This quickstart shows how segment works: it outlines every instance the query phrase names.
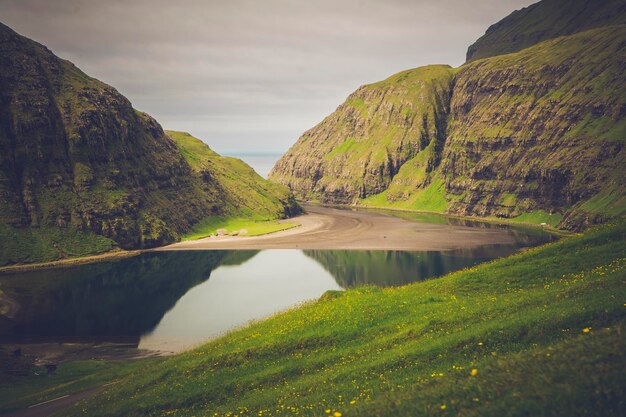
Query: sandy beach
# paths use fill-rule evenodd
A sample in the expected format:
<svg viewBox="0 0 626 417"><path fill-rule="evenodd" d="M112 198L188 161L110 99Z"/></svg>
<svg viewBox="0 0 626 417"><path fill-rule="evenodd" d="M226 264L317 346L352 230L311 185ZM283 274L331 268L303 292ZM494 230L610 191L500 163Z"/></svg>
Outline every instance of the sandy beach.
<svg viewBox="0 0 626 417"><path fill-rule="evenodd" d="M251 237L241 236L222 236L181 242L159 248L154 250L254 249L329 249L396 250L418 251L429 250L448 250L468 248L491 244L509 244L515 241L506 229L466 227L448 224L438 224L420 223L381 213L324 207L312 205L305 205L306 214L283 221L300 223L299 227L271 234Z"/></svg>

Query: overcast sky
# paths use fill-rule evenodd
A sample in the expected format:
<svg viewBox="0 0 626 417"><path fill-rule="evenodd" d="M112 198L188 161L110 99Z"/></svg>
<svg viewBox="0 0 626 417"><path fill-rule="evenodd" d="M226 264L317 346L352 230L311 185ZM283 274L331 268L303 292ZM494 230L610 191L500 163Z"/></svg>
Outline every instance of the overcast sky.
<svg viewBox="0 0 626 417"><path fill-rule="evenodd" d="M361 85L381 80L399 71L424 65L441 63L458 66L463 63L467 47L492 24L516 9L532 4L534 0L165 0L0 0L0 20L18 32L45 45L62 58L69 59L88 74L114 86L140 110L150 113L167 129L187 131L202 139L218 152L249 151L285 151L306 130L312 127L333 111L353 91Z"/></svg>

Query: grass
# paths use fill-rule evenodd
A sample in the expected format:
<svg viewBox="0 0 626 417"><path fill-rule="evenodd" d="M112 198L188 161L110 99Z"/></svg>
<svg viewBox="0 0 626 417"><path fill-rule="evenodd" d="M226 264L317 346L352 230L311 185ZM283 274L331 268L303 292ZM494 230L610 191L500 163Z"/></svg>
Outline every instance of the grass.
<svg viewBox="0 0 626 417"><path fill-rule="evenodd" d="M509 221L516 222L534 224L538 224L545 223L552 227L556 227L562 219L562 215L559 213L555 213L551 214L546 212L542 210L535 210L530 212L524 213L516 217L508 219Z"/></svg>
<svg viewBox="0 0 626 417"><path fill-rule="evenodd" d="M359 146L356 142L354 137L348 137L345 141L335 148L330 152L324 156L324 158L331 159L337 155L341 154L345 154L351 150ZM361 99L361 103L363 102Z"/></svg>
<svg viewBox="0 0 626 417"><path fill-rule="evenodd" d="M0 266L16 263L24 263L43 262L55 260L62 258L87 256L109 251L116 246L112 240L92 233L84 232L71 228L42 227L38 228L14 228L0 223Z"/></svg>
<svg viewBox="0 0 626 417"><path fill-rule="evenodd" d="M124 377L131 373L138 371L147 364L159 359L140 359L136 360L114 361L92 360L68 362L59 364L55 374L48 375L46 370L43 366L33 368L26 377L22 377L5 380L0 382L0 413L22 408L62 396L91 389Z"/></svg>
<svg viewBox="0 0 626 417"><path fill-rule="evenodd" d="M601 192L578 206L578 210L589 213L596 213L604 215L608 217L619 216L626 214L626 196L621 193L619 189L608 189Z"/></svg>
<svg viewBox="0 0 626 417"><path fill-rule="evenodd" d="M617 224L428 281L395 288L362 287L342 292L328 292L321 299L234 332L191 351L146 366L95 397L67 411L66 415L115 416L263 416L294 415L317 416L462 415L466 416L623 415L626 397L624 320L626 316L626 221Z"/></svg>
<svg viewBox="0 0 626 417"><path fill-rule="evenodd" d="M288 229L299 226L299 223L287 222L282 223L275 220L263 221L257 221L247 218L220 216L212 216L204 219L194 226L192 231L182 236L182 240L192 240L206 237L212 235L217 234L218 229L225 229L227 234L231 234L235 232L240 233L242 229L248 230L245 236L254 236L266 234Z"/></svg>
<svg viewBox="0 0 626 417"><path fill-rule="evenodd" d="M387 190L379 194L373 195L361 200L360 204L369 207L402 209L435 212L440 213L444 213L448 205L446 197L445 186L444 182L439 178L434 178L429 185L424 188L412 190L407 199L402 199L390 200L388 194L389 191Z"/></svg>
<svg viewBox="0 0 626 417"><path fill-rule="evenodd" d="M259 175L249 166L239 159L230 157L223 157L214 152L205 143L185 132L165 131L176 144L185 158L197 175L217 181L220 185L222 205L222 210L219 214L225 217L236 217L247 218L251 220L272 220L285 217L287 211L294 215L300 210L287 187L267 181ZM201 226L196 225L192 234ZM203 219L200 223L207 221Z"/></svg>
<svg viewBox="0 0 626 417"><path fill-rule="evenodd" d="M418 210L441 212L445 212L448 203L445 197L445 185L442 179L436 178L426 188L415 193L411 203L412 208Z"/></svg>
<svg viewBox="0 0 626 417"><path fill-rule="evenodd" d="M187 161L194 171L199 172L211 166L211 160L220 158L220 155L215 152L205 143L186 132L170 131L166 131L167 135L175 142L186 161Z"/></svg>

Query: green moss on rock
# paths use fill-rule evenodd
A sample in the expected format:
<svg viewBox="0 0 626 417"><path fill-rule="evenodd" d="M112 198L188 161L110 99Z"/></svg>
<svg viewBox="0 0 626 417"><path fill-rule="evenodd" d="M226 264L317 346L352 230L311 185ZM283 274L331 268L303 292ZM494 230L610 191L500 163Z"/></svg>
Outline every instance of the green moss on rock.
<svg viewBox="0 0 626 417"><path fill-rule="evenodd" d="M287 188L271 185L253 173L252 169L240 161L224 159L196 142L187 141L194 146L178 146L150 116L134 109L129 101L113 88L85 74L69 62L60 59L42 45L19 35L0 23L0 184L0 224L3 228L0 240L7 240L10 232L16 242L3 246L2 263L42 260L99 252L118 246L126 249L151 247L173 242L207 216L241 213L270 218L284 217L298 209ZM80 242L78 249L49 246L55 243L45 237L46 233L67 237L72 242ZM212 164L210 169L201 164Z"/></svg>
<svg viewBox="0 0 626 417"><path fill-rule="evenodd" d="M550 225L558 217L559 226L575 230L622 215L626 190L624 110L626 106L626 86L625 65L626 25L615 25L611 16L605 23L611 25L543 41L516 52L473 61L457 69L441 66L431 66L401 72L381 82L361 87L320 124L305 133L277 163L271 173L271 178L288 186L301 198L326 202L438 211L459 215L517 218L529 212L528 219L535 219L534 213L550 213Z"/></svg>

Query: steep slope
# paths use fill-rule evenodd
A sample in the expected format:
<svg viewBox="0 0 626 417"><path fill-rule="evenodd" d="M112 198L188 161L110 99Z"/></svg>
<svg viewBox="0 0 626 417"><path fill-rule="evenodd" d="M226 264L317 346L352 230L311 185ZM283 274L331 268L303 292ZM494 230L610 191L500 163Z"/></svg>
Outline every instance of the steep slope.
<svg viewBox="0 0 626 417"><path fill-rule="evenodd" d="M58 58L43 46L20 35L0 23L0 170L0 263L46 260L107 250L116 245L126 248L150 247L173 241L204 217L243 207L239 201L231 200L240 193L215 178L197 175L176 146L153 118L133 109L130 102L113 88L86 75L69 62ZM285 211L275 195L265 194L274 210L267 210L262 214L274 217L285 215ZM247 194L259 191L246 190Z"/></svg>
<svg viewBox="0 0 626 417"><path fill-rule="evenodd" d="M626 114L626 25L597 29L544 42L522 51L475 62L461 68L456 78L449 118L449 132L443 154L441 171L445 179L450 204L447 211L458 214L513 216L535 210L564 213L567 225L577 229L587 222L596 222L625 210ZM594 209L593 197L604 202Z"/></svg>
<svg viewBox="0 0 626 417"><path fill-rule="evenodd" d="M623 214L626 210L625 171L626 113L626 53L626 25L596 29L544 42L516 53L494 57L469 63L456 70L446 69L445 88L424 90L424 94L412 96L404 105L424 108L424 103L442 104L430 107L433 118L416 118L424 125L408 130L402 119L390 119L384 111L398 101L395 85L404 73L419 74L423 69L409 71L359 90L381 98L367 113L347 112L354 95L332 115L302 137L275 166L270 178L290 186L300 197L325 201L436 211L467 215L513 217L577 229ZM340 161L335 155L350 143L353 130L342 130L342 126L367 126L370 120L389 120L380 129L367 135L367 155L384 153L389 149L384 136L391 132L401 131L403 143L424 143L391 170L378 169L377 186L369 186L361 165L355 164L353 155L346 155ZM324 185L346 180L333 170L336 165L344 172L353 173L352 183L366 186L329 190ZM437 126L436 134L422 135L421 126ZM407 88L418 79L410 77ZM421 142L424 136L438 139ZM306 168L315 163L316 170Z"/></svg>
<svg viewBox="0 0 626 417"><path fill-rule="evenodd" d="M489 27L484 35L468 48L467 55L467 62L483 58L519 51L542 41L603 26L626 24L626 2L622 0L545 0L522 9L515 11L497 23Z"/></svg>
<svg viewBox="0 0 626 417"><path fill-rule="evenodd" d="M335 112L314 128L304 133L298 141L277 163L270 173L270 179L288 185L297 195L311 199L318 199L324 202L347 203L385 190L404 165L409 164L424 174L420 177L409 178L407 186L418 187L428 182L428 174L438 162L437 158L446 135L445 116L448 110L454 70L447 66L429 66L399 73L379 83L363 86L353 93Z"/></svg>
<svg viewBox="0 0 626 417"><path fill-rule="evenodd" d="M223 212L248 217L252 219L272 219L283 215L288 216L298 214L301 210L288 188L283 185L271 182L264 179L249 166L239 159L231 157L222 156L211 150L207 144L185 132L167 131L165 132L176 144L187 162L191 167L195 176L202 179L205 187L211 187L211 180L215 181L220 184L222 193L220 198L223 203Z"/></svg>

